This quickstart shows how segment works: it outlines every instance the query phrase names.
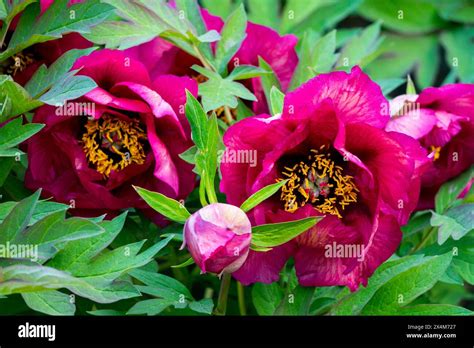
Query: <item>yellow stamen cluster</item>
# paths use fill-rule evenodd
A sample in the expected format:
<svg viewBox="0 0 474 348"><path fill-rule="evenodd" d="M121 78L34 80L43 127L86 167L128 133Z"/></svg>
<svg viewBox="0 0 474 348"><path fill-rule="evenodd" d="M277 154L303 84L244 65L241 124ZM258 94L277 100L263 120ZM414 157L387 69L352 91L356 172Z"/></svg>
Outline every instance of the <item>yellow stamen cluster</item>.
<svg viewBox="0 0 474 348"><path fill-rule="evenodd" d="M7 73L13 76L14 76L19 72L23 71L26 67L34 62L33 55L31 54L25 54L20 52L12 56L11 59L12 63L8 66L7 71Z"/></svg>
<svg viewBox="0 0 474 348"><path fill-rule="evenodd" d="M97 171L107 177L109 177L112 170L117 171L122 170L132 163L143 164L146 157L142 142L147 138L145 133L139 126L138 120L133 120L129 122L107 115L105 115L98 120L89 120L85 126L86 130L82 137L83 148L89 162L94 165Z"/></svg>
<svg viewBox="0 0 474 348"><path fill-rule="evenodd" d="M342 219L341 211L353 202L357 202L357 192L359 192L353 181L353 177L349 175L342 175L343 168L337 165L330 157L330 153L325 150L326 146L322 145L319 150L311 150L311 154L308 157L308 161L301 161L292 167L284 167L285 171L281 173L285 176L277 181L288 179L287 183L282 188L281 199L284 203L284 209L289 212L294 212L308 203L312 204L320 213L335 215Z"/></svg>
<svg viewBox="0 0 474 348"><path fill-rule="evenodd" d="M440 158L441 147L439 146L430 146L429 151L430 149L430 153L433 153L433 161L435 161Z"/></svg>

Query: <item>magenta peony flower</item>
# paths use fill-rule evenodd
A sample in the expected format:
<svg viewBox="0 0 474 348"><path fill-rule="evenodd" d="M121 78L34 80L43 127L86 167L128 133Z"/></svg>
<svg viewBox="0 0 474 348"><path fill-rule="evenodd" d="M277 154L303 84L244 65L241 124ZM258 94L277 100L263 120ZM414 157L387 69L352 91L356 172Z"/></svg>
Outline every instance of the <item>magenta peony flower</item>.
<svg viewBox="0 0 474 348"><path fill-rule="evenodd" d="M187 246L194 260L203 272L212 272L220 275L224 273L232 273L239 269L245 261L249 252L249 248L251 240L251 224L247 216L242 210L235 206L227 204L215 203L204 207L195 213L186 221L184 229L184 241L183 246Z"/></svg>
<svg viewBox="0 0 474 348"><path fill-rule="evenodd" d="M43 196L52 196L59 202L74 203L77 214L97 215L102 212L111 212L130 207L140 208L149 213L146 203L140 199L131 184L162 193L176 199L185 198L194 188L195 176L192 172L192 167L177 156L192 145L185 116L179 112L180 106L186 104L185 88L197 95L197 83L190 78L163 75L152 81L145 67L139 62L129 58L122 51L100 50L78 60L72 69L81 69L79 73L93 78L99 86L78 100L68 103L63 107L42 106L34 115L33 122L46 124L45 128L28 142L29 167L24 181L29 189L43 188Z"/></svg>
<svg viewBox="0 0 474 348"><path fill-rule="evenodd" d="M402 96L393 99L391 110L393 116L387 125L386 130L404 133L418 140L423 147L428 150L430 159L427 170L422 177L421 191L419 203L417 209L428 209L434 207L434 198L441 185L445 182L457 176L474 164L474 144L472 140L474 136L474 85L468 84L452 84L437 88L429 88L422 91L420 95Z"/></svg>
<svg viewBox="0 0 474 348"><path fill-rule="evenodd" d="M286 91L298 62L298 58L295 49L297 42L297 37L293 35L280 36L276 31L267 27L248 22L246 31L247 35L238 51L229 64L229 72L234 68L234 64L243 65L247 64L259 66L259 55L272 67L280 81L282 89ZM152 77L164 74L171 74L181 76L190 76L201 82L203 77L190 68L195 64L201 65L198 59L192 56L160 38L157 38L149 42L127 50L127 53L143 62L150 69ZM257 100L253 105L253 110L258 113L269 112L259 77L244 81L245 85L255 94ZM208 30L216 30L220 32L224 23L219 17L209 14L206 10L202 10L202 15Z"/></svg>
<svg viewBox="0 0 474 348"><path fill-rule="evenodd" d="M262 115L243 120L230 127L224 136L227 154L254 151L258 157L256 163L221 163L222 176L221 189L226 195L229 203L239 205L249 196L263 187L283 179L288 180L281 191L251 211L250 218L254 224L271 223L299 219L310 216L325 216L317 225L293 240L268 252L251 252L245 264L233 276L245 284L260 282L269 283L278 280L280 271L290 256L294 257L296 271L300 284L307 286L346 285L354 291L361 283L366 284L368 278L380 264L394 253L401 240L400 225L405 223L417 202L421 164L426 154L416 141L406 135L383 131L389 118L388 104L379 87L358 68L354 67L350 74L339 72L320 75L285 96L283 114L275 116Z"/></svg>

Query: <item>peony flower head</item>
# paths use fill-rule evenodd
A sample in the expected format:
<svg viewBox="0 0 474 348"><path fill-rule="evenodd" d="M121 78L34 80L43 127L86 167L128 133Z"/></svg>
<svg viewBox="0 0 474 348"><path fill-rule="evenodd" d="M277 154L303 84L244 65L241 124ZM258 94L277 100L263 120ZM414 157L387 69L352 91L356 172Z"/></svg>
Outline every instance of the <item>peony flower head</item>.
<svg viewBox="0 0 474 348"><path fill-rule="evenodd" d="M405 135L383 130L389 118L389 106L379 87L366 76L359 68L355 67L350 73L338 72L320 75L285 96L283 113L273 117L262 115L242 120L229 128L223 137L227 152L256 151L258 164L252 166L247 163L221 163L222 176L221 189L226 195L229 203L239 205L249 196L263 187L281 180L288 180L279 193L253 209L249 218L256 224L271 223L299 219L309 216L325 216L317 225L293 240L268 252L251 252L245 264L233 275L245 285L257 281L268 283L277 280L281 269L289 257L293 256L300 284L307 286L347 285L354 291L360 283L366 284L368 278L380 264L394 253L401 240L400 224L404 224L417 203L421 165L426 153L415 140ZM328 248L341 248L347 252L341 256L337 253L328 253Z"/></svg>
<svg viewBox="0 0 474 348"><path fill-rule="evenodd" d="M203 272L209 272L219 274L234 272L240 268L245 261L249 252L251 237L251 224L247 216L242 210L235 206L227 204L217 203L205 206L195 213L186 221L184 229L184 244L189 250L194 260Z"/></svg>
<svg viewBox="0 0 474 348"><path fill-rule="evenodd" d="M435 195L443 183L457 176L469 168L474 162L474 145L472 141L474 134L474 85L466 84L452 84L437 88L431 87L421 92L419 96L411 95L408 100L406 96L399 96L393 100L392 117L386 127L387 131L397 131L408 135L418 140L429 153L429 159L426 170L422 178L422 187L418 209L424 209L433 208Z"/></svg>
<svg viewBox="0 0 474 348"><path fill-rule="evenodd" d="M80 69L79 73L91 77L99 86L78 100L68 102L62 107L42 106L34 115L33 122L47 124L42 131L29 140L28 147L29 166L25 179L26 186L31 189L42 187L44 196L53 196L58 202L73 203L77 214L95 215L105 212L112 212L131 207L142 209L147 213L152 212L133 190L132 185L148 188L177 199L185 198L193 189L195 177L190 166L178 156L192 145L185 116L179 113L179 106L186 103L185 89L197 94L197 84L188 77L162 76L152 81L147 70L141 63L130 58L121 51L109 50L100 50L78 60L72 69Z"/></svg>

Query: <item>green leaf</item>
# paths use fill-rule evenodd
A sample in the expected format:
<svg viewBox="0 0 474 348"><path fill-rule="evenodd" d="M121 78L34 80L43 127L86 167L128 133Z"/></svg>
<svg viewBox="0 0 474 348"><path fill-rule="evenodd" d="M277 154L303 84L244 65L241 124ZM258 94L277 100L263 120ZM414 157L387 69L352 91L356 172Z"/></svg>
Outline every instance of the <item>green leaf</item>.
<svg viewBox="0 0 474 348"><path fill-rule="evenodd" d="M141 267L149 263L158 252L167 245L173 236L169 236L141 253L139 252L145 242L145 240L120 247L111 251L102 253L86 264L78 264L72 272L75 276L86 277L90 277L105 276L115 278L122 274L127 272L132 269Z"/></svg>
<svg viewBox="0 0 474 348"><path fill-rule="evenodd" d="M238 105L237 97L247 100L255 101L256 97L242 84L234 81L228 78L223 78L218 74L207 71L201 67L195 65L191 68L208 77L207 81L199 85L199 94L202 98L202 102L205 113L223 106L228 106L235 109Z"/></svg>
<svg viewBox="0 0 474 348"><path fill-rule="evenodd" d="M68 74L59 79L51 89L39 98L39 100L46 104L54 106L60 106L65 104L69 100L73 100L78 98L89 92L98 86L97 85L96 82L91 78L87 76L76 76Z"/></svg>
<svg viewBox="0 0 474 348"><path fill-rule="evenodd" d="M280 182L266 186L253 194L247 199L244 201L240 207L245 213L249 211L262 202L270 197L278 191L288 180L282 180Z"/></svg>
<svg viewBox="0 0 474 348"><path fill-rule="evenodd" d="M199 36L198 37L197 39L201 42L206 43L210 43L215 42L220 40L221 38L220 34L215 30L211 30Z"/></svg>
<svg viewBox="0 0 474 348"><path fill-rule="evenodd" d="M51 214L36 223L20 234L18 234L14 240L17 243L22 244L40 245L53 244L80 239L98 235L105 231L101 227L89 220L82 218L72 217L74 218L65 219L65 211L63 210Z"/></svg>
<svg viewBox="0 0 474 348"><path fill-rule="evenodd" d="M461 82L470 83L474 83L474 60L473 56L474 48L474 28L470 27L466 27L442 33L440 39L446 51L446 57L445 57L447 65L459 76Z"/></svg>
<svg viewBox="0 0 474 348"><path fill-rule="evenodd" d="M240 80L252 78L261 76L269 73L268 71L259 67L254 66L250 65L238 65L238 66L234 68L230 74L229 73L228 79L236 80Z"/></svg>
<svg viewBox="0 0 474 348"><path fill-rule="evenodd" d="M54 267L58 269L68 270L72 272L83 264L87 264L103 250L110 245L122 229L124 225L127 214L126 212L111 220L102 221L98 224L104 231L103 233L87 238L70 242L55 255L54 259L49 262L48 266Z"/></svg>
<svg viewBox="0 0 474 348"><path fill-rule="evenodd" d="M139 187L134 187L135 189L140 196L144 199L146 203L156 211L163 215L169 219L180 223L184 223L191 215L185 207L181 203L166 196L157 192L153 192Z"/></svg>
<svg viewBox="0 0 474 348"><path fill-rule="evenodd" d="M444 212L448 207L450 207L459 195L467 185L470 180L474 177L474 165L471 168L456 178L442 185L435 197L435 209L436 213L440 214Z"/></svg>
<svg viewBox="0 0 474 348"><path fill-rule="evenodd" d="M263 75L261 78L262 87L264 91L265 97L269 106L271 103L271 95L270 97L272 87L274 86L280 90L282 89L278 78L272 68L263 58L259 56L259 65L260 67L268 72L268 74Z"/></svg>
<svg viewBox="0 0 474 348"><path fill-rule="evenodd" d="M33 135L40 131L45 125L39 124L28 124L22 125L22 118L18 118L13 120L0 128L0 149L7 149L16 146L29 138Z"/></svg>
<svg viewBox="0 0 474 348"><path fill-rule="evenodd" d="M62 79L70 70L77 59L83 56L88 55L97 48L89 48L87 49L73 49L66 52L53 63L49 68L44 65L40 66L25 86L25 88L32 96L38 97L53 86L54 84L59 83Z"/></svg>
<svg viewBox="0 0 474 348"><path fill-rule="evenodd" d="M192 295L185 285L173 278L159 273L154 273L137 269L131 271L130 275L147 285L154 288L172 292L173 294L173 299L179 299L181 295L188 299L193 299Z"/></svg>
<svg viewBox="0 0 474 348"><path fill-rule="evenodd" d="M73 292L80 296L91 300L98 303L111 303L126 299L140 296L140 293L135 286L127 281L116 280L112 281L107 277L94 277L92 278L77 278L81 281L68 288Z"/></svg>
<svg viewBox="0 0 474 348"><path fill-rule="evenodd" d="M46 201L38 201L36 205L33 213L30 218L28 222L28 226L32 225L47 216L51 214L59 211L63 211L67 210L70 206L61 203ZM20 203L11 201L10 202L0 203L0 224L8 216L15 206Z"/></svg>
<svg viewBox="0 0 474 348"><path fill-rule="evenodd" d="M259 283L255 283L252 288L252 297L253 303L259 315L273 315L280 302L281 302L284 296L284 291L277 282L269 284Z"/></svg>
<svg viewBox="0 0 474 348"><path fill-rule="evenodd" d="M252 227L252 245L265 248L278 246L287 242L311 228L324 217L311 217L303 219L287 222L261 225Z"/></svg>
<svg viewBox="0 0 474 348"><path fill-rule="evenodd" d="M244 6L240 5L227 19L221 32L221 38L216 47L216 55L215 59L218 72L221 73L225 71L228 63L240 47L246 35L245 31L247 24L247 19Z"/></svg>
<svg viewBox="0 0 474 348"><path fill-rule="evenodd" d="M13 240L18 235L26 228L31 217L34 211L40 195L41 190L37 190L33 195L24 199L15 206L8 215L3 221L0 225L0 231L3 231L0 235L0 244L4 244L9 241Z"/></svg>
<svg viewBox="0 0 474 348"><path fill-rule="evenodd" d="M404 33L425 33L445 27L446 23L438 15L436 8L428 1L422 0L415 1L409 0L395 0L389 1L369 0L365 0L359 10L360 15L371 20L381 20L387 28Z"/></svg>
<svg viewBox="0 0 474 348"><path fill-rule="evenodd" d="M193 259L191 257L184 262L178 265L174 265L170 267L174 268L182 268L186 267L195 263Z"/></svg>
<svg viewBox="0 0 474 348"><path fill-rule="evenodd" d="M462 307L452 305L444 304L418 304L420 305L410 306L404 307L397 311L396 315L417 316L444 316L451 315L455 316L472 315L474 314L474 312Z"/></svg>
<svg viewBox="0 0 474 348"><path fill-rule="evenodd" d="M411 94L415 95L417 94L415 86L410 76L411 75L407 75L407 81L406 90L406 94Z"/></svg>
<svg viewBox="0 0 474 348"><path fill-rule="evenodd" d="M12 80L9 76L8 78L0 82L0 96L2 101L2 108L0 116L0 123L34 109L43 104L40 101L32 99L26 90L21 86Z"/></svg>
<svg viewBox="0 0 474 348"><path fill-rule="evenodd" d="M189 302L189 308L194 311L198 313L201 313L211 315L214 307L214 304L212 299L202 299L198 301Z"/></svg>
<svg viewBox="0 0 474 348"><path fill-rule="evenodd" d="M38 3L33 4L27 7L22 16L13 35L10 40L7 49L0 54L0 61L5 59L13 55L34 44L43 42L59 38L64 34L72 32L87 33L91 27L98 24L108 17L113 10L112 6L102 3L98 0L92 0L68 6L68 0L57 0L39 17L40 7Z"/></svg>
<svg viewBox="0 0 474 348"><path fill-rule="evenodd" d="M248 13L249 21L262 25L276 29L278 29L279 20L280 0L247 0L248 9Z"/></svg>
<svg viewBox="0 0 474 348"><path fill-rule="evenodd" d="M458 22L465 23L474 23L474 4L469 0L442 1L432 0L432 4L438 9L438 14L445 20Z"/></svg>
<svg viewBox="0 0 474 348"><path fill-rule="evenodd" d="M74 315L76 309L75 304L71 301L71 297L68 295L54 290L49 291L45 291L28 293L22 294L23 299L30 308L35 311L50 315L61 316L69 316Z"/></svg>
<svg viewBox="0 0 474 348"><path fill-rule="evenodd" d="M164 299L151 299L138 302L125 314L130 315L141 315L145 314L151 316L160 314L164 310L168 307L173 304L173 303L168 300Z"/></svg>
<svg viewBox="0 0 474 348"><path fill-rule="evenodd" d="M362 67L366 64L366 60L375 52L380 45L383 39L380 36L380 30L381 22L375 22L366 28L359 34L351 39L342 49L336 66L339 66L349 68L356 65L360 65Z"/></svg>
<svg viewBox="0 0 474 348"><path fill-rule="evenodd" d="M421 263L397 275L387 282L378 290L364 308L361 314L366 315L395 314L402 307L404 307L422 294L431 289L436 282L443 276L451 262L452 258L452 253L451 252L438 256L428 257Z"/></svg>
<svg viewBox="0 0 474 348"><path fill-rule="evenodd" d="M77 279L65 272L57 270L53 268L41 266L28 266L18 264L2 268L2 276L0 280L0 295L7 295L17 293L41 291L48 289L55 289L72 286L77 283Z"/></svg>
<svg viewBox="0 0 474 348"><path fill-rule="evenodd" d="M207 9L213 14L222 18L226 18L232 11L234 7L234 4L232 0L222 0L218 1L212 0L201 0L202 5Z"/></svg>
<svg viewBox="0 0 474 348"><path fill-rule="evenodd" d="M202 150L206 148L206 144L208 135L208 126L207 122L208 120L207 116L202 107L194 96L190 92L186 90L186 97L187 95L185 111L186 109L186 116L190 124L191 128L191 134L192 138L198 149Z"/></svg>
<svg viewBox="0 0 474 348"><path fill-rule="evenodd" d="M406 271L423 262L423 255L414 255L386 262L380 266L368 280L368 284L367 287L361 287L357 292L351 293L346 289L340 294L338 303L331 309L331 314L338 315L358 315L364 307L381 287L397 275Z"/></svg>
<svg viewBox="0 0 474 348"><path fill-rule="evenodd" d="M186 162L192 164L196 164L196 160L195 159L198 151L197 146L194 145L179 155L180 158Z"/></svg>
<svg viewBox="0 0 474 348"><path fill-rule="evenodd" d="M304 34L299 51L299 62L290 84L290 89L293 90L314 76L311 70L321 73L329 72L336 61L338 55L334 53L336 48L336 30L333 30L317 40L315 44L313 44L313 39L308 31Z"/></svg>
<svg viewBox="0 0 474 348"><path fill-rule="evenodd" d="M458 240L461 238L474 228L474 203L469 204L465 204L454 207L447 210L443 216L434 212L430 222L432 226L439 226L438 233L438 244L442 244L451 236L454 240Z"/></svg>
<svg viewBox="0 0 474 348"><path fill-rule="evenodd" d="M276 309L274 315L286 315L297 316L308 315L309 310L312 298L314 294L315 288L313 287L303 287L298 285L285 295L279 305Z"/></svg>
<svg viewBox="0 0 474 348"><path fill-rule="evenodd" d="M420 89L429 87L434 84L440 61L438 38L434 35L412 36L399 36L390 34L386 34L384 39L377 51L378 57L367 65L366 70L371 78L378 80L393 78L398 78L414 71L414 75L416 82Z"/></svg>
<svg viewBox="0 0 474 348"><path fill-rule="evenodd" d="M283 11L281 32L297 34L300 38L306 30L311 30L320 33L335 27L338 22L342 20L357 9L363 0L340 0L336 1L330 0L314 0L308 2L297 0L287 1Z"/></svg>
<svg viewBox="0 0 474 348"><path fill-rule="evenodd" d="M382 93L386 96L405 82L405 79L401 78L391 78L389 79L384 79L376 81L376 82L380 87L382 91Z"/></svg>
<svg viewBox="0 0 474 348"><path fill-rule="evenodd" d="M273 86L270 92L271 110L272 115L274 115L281 114L283 110L284 100L285 95L280 91L277 87Z"/></svg>

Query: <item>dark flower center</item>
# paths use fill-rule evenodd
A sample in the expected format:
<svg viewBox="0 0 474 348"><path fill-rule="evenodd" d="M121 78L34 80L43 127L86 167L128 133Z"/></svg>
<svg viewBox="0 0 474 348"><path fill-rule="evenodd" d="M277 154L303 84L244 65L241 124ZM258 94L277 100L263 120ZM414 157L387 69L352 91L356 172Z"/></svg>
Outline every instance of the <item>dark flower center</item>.
<svg viewBox="0 0 474 348"><path fill-rule="evenodd" d="M291 166L284 166L282 172L282 177L277 180L288 180L282 188L280 199L284 204L285 211L294 212L307 204L313 205L315 209L321 213L335 215L340 218L342 218L341 212L350 204L357 201L357 192L359 192L353 181L353 176L343 174L343 168L335 163L331 157L331 153L326 151L326 146L323 145L319 150L311 150L311 153L305 159L298 162Z"/></svg>
<svg viewBox="0 0 474 348"><path fill-rule="evenodd" d="M5 71L8 75L14 76L18 73L23 71L24 70L31 64L35 62L34 55L31 53L25 53L21 52L12 56L8 61Z"/></svg>
<svg viewBox="0 0 474 348"><path fill-rule="evenodd" d="M83 148L89 163L93 164L98 172L108 177L112 170L117 171L121 170L133 163L139 164L143 164L146 158L144 146L144 142L147 138L146 134L140 127L139 120L126 121L109 115L105 115L97 120L88 120L85 126L86 131L82 137Z"/></svg>

